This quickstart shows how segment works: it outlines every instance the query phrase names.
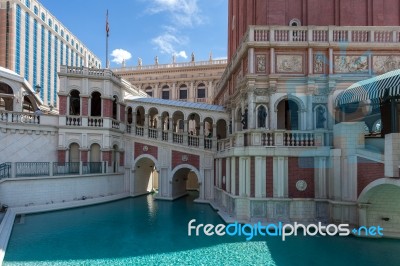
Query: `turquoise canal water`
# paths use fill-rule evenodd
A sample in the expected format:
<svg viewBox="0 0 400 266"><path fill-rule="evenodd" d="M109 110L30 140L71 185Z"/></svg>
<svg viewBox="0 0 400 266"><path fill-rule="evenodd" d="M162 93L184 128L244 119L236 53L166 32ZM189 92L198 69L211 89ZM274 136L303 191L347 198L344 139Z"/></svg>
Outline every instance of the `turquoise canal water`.
<svg viewBox="0 0 400 266"><path fill-rule="evenodd" d="M5 257L4 265L279 265L294 265L299 266L328 265L400 265L400 240L386 239L369 239L350 237L290 237L284 242L278 237L260 237L251 241L245 241L245 237L216 236L208 237L204 236L196 237L187 235L187 223L192 219L196 219L198 223L211 223L216 225L223 222L209 205L193 203L194 194L173 202L165 201L154 201L152 195L140 197L122 200L100 205L46 213L27 215L14 226Z"/></svg>

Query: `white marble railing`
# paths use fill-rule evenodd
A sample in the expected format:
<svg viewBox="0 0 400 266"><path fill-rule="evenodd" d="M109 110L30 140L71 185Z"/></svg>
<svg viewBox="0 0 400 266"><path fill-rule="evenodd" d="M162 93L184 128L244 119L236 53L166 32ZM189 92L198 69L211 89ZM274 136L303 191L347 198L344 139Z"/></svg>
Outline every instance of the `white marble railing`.
<svg viewBox="0 0 400 266"><path fill-rule="evenodd" d="M60 72L63 73L93 77L99 77L110 78L115 81L119 83L121 83L121 78L117 75L113 73L110 69L95 69L83 67L78 67L68 66L62 65L64 66L60 66Z"/></svg>
<svg viewBox="0 0 400 266"><path fill-rule="evenodd" d="M295 147L311 147L324 146L328 145L325 140L326 136L325 135L330 132L324 130L324 131L319 130L313 131L299 131L277 130L265 130L255 129L257 130L252 130L240 132L236 133L230 137L225 139L218 140L218 150L221 151L227 150L234 147L257 146L265 146L274 147L278 146Z"/></svg>
<svg viewBox="0 0 400 266"><path fill-rule="evenodd" d="M39 125L37 124L52 126L57 126L58 124L58 116L48 115L41 114L43 115L38 116L33 113L17 112L12 111L0 110L0 122L12 124L28 124Z"/></svg>
<svg viewBox="0 0 400 266"><path fill-rule="evenodd" d="M220 65L227 64L227 60L225 59L221 59L223 60L213 60L205 61L185 62L180 63L162 64L157 64L140 66L128 67L116 68L112 69L112 71L117 72L127 71L138 70L149 70L156 69L175 68L184 67L197 66L201 66Z"/></svg>
<svg viewBox="0 0 400 266"><path fill-rule="evenodd" d="M246 43L252 45L274 46L279 45L286 46L303 44L313 46L313 45L336 46L343 43L350 47L353 44L359 46L364 44L368 49L371 44L384 46L391 45L395 45L400 43L400 26L359 26L353 27L347 26L303 26L299 27L281 26L249 26L249 28L243 37L235 53L231 58L215 90L215 96L226 86L227 80L244 53L248 46Z"/></svg>

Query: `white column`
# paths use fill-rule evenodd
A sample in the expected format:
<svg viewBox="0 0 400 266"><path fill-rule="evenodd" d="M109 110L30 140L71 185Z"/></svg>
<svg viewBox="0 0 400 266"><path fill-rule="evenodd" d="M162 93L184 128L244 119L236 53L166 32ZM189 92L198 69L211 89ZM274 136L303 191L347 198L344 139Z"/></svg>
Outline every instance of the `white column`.
<svg viewBox="0 0 400 266"><path fill-rule="evenodd" d="M231 189L230 187L231 194L235 195L237 193L235 192L236 186L236 157L231 157L231 169L230 173L231 179Z"/></svg>
<svg viewBox="0 0 400 266"><path fill-rule="evenodd" d="M246 157L240 157L239 162L239 195L241 196L245 196L245 197L250 195L250 158Z"/></svg>
<svg viewBox="0 0 400 266"><path fill-rule="evenodd" d="M226 173L225 180L226 190L229 194L231 191L231 173L230 175L231 168L230 163L231 159L230 158L226 158Z"/></svg>
<svg viewBox="0 0 400 266"><path fill-rule="evenodd" d="M255 157L255 197L266 197L266 158L264 157Z"/></svg>
<svg viewBox="0 0 400 266"><path fill-rule="evenodd" d="M326 165L326 158L324 157L315 157L314 159L314 163L315 167L314 170L315 190L315 198L322 199L326 199L327 197L327 186Z"/></svg>
<svg viewBox="0 0 400 266"><path fill-rule="evenodd" d="M248 51L248 70L250 74L251 74L255 73L254 68L254 48L250 48Z"/></svg>
<svg viewBox="0 0 400 266"><path fill-rule="evenodd" d="M220 188L222 188L222 159L217 159L218 171L217 170L218 186Z"/></svg>
<svg viewBox="0 0 400 266"><path fill-rule="evenodd" d="M314 120L313 112L312 103L313 96L310 94L309 93L306 97L307 101L307 111L306 109L307 115L306 113L307 121L307 130L313 130Z"/></svg>
<svg viewBox="0 0 400 266"><path fill-rule="evenodd" d="M255 128L254 117L255 117L254 94L254 90L251 86L248 91L248 100L247 98L248 104L248 127L246 128L251 129Z"/></svg>
<svg viewBox="0 0 400 266"><path fill-rule="evenodd" d="M270 72L271 74L275 74L275 53L274 48L271 48L270 51Z"/></svg>
<svg viewBox="0 0 400 266"><path fill-rule="evenodd" d="M273 162L273 197L288 197L288 161L286 157L274 157Z"/></svg>

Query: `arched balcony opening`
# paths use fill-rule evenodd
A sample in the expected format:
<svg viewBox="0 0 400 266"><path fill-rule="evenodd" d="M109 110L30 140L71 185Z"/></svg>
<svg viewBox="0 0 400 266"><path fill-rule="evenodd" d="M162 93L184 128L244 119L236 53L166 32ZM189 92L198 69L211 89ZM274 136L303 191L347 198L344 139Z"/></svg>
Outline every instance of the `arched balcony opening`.
<svg viewBox="0 0 400 266"><path fill-rule="evenodd" d="M223 119L219 119L217 122L216 127L217 139L223 139L227 138L227 124L225 120Z"/></svg>
<svg viewBox="0 0 400 266"><path fill-rule="evenodd" d="M30 96L24 96L23 107L22 106L22 111L28 113L34 113L35 111L34 105L32 103L30 98L28 97Z"/></svg>
<svg viewBox="0 0 400 266"><path fill-rule="evenodd" d="M145 121L145 110L143 106L138 106L136 109L136 126L144 127Z"/></svg>
<svg viewBox="0 0 400 266"><path fill-rule="evenodd" d="M112 118L116 120L117 120L118 116L118 98L115 94L113 97L112 108Z"/></svg>
<svg viewBox="0 0 400 266"><path fill-rule="evenodd" d="M162 113L161 118L163 124L162 125L162 130L165 131L170 130L169 120L170 121L169 113L165 111L165 112Z"/></svg>
<svg viewBox="0 0 400 266"><path fill-rule="evenodd" d="M81 108L80 93L78 90L73 90L70 92L69 99L69 115L72 115L79 116L81 112Z"/></svg>
<svg viewBox="0 0 400 266"><path fill-rule="evenodd" d="M200 118L198 114L197 113L193 113L189 115L188 120L188 133L189 135L193 135L195 136L199 135L200 127Z"/></svg>
<svg viewBox="0 0 400 266"><path fill-rule="evenodd" d="M156 108L152 107L153 108L150 108L148 112L149 114L149 128L153 128L156 129L160 122L159 120L158 122L158 110Z"/></svg>
<svg viewBox="0 0 400 266"><path fill-rule="evenodd" d="M213 122L212 118L208 117L204 119L204 136L207 138L212 138L213 136Z"/></svg>
<svg viewBox="0 0 400 266"><path fill-rule="evenodd" d="M299 128L299 108L298 104L294 101L289 99L283 99L277 106L277 129L296 130L300 129Z"/></svg>
<svg viewBox="0 0 400 266"><path fill-rule="evenodd" d="M0 83L0 110L11 111L15 110L14 109L13 102L13 98L14 94L12 89L8 84L1 82Z"/></svg>
<svg viewBox="0 0 400 266"><path fill-rule="evenodd" d="M180 111L175 111L173 115L173 122L174 132L177 133L183 133L184 131L184 116L182 112Z"/></svg>
<svg viewBox="0 0 400 266"><path fill-rule="evenodd" d="M91 116L101 116L102 114L102 104L101 93L100 93L96 91L91 94Z"/></svg>
<svg viewBox="0 0 400 266"><path fill-rule="evenodd" d="M128 107L127 110L127 124L131 125L133 121L133 116L132 114L133 110L132 112L132 107Z"/></svg>

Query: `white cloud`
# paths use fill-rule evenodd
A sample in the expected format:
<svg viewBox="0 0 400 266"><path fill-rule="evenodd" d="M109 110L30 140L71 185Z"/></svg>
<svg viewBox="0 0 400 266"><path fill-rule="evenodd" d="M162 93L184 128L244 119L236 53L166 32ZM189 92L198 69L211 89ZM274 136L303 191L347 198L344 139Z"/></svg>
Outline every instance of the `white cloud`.
<svg viewBox="0 0 400 266"><path fill-rule="evenodd" d="M188 57L185 51L181 51L175 54L177 57L181 57L185 59L189 58Z"/></svg>
<svg viewBox="0 0 400 266"><path fill-rule="evenodd" d="M178 57L187 58L187 55L185 51L181 51L177 52L175 48L175 46L179 46L187 44L188 40L186 36L180 36L178 37L175 35L170 31L171 32L166 32L152 39L152 43L157 46L161 53L165 54L174 55Z"/></svg>
<svg viewBox="0 0 400 266"><path fill-rule="evenodd" d="M114 62L118 64L123 64L121 63L125 60L126 61L130 59L131 59L132 56L131 53L125 50L121 49L116 49L112 51L111 55L113 58L112 57L112 62Z"/></svg>
<svg viewBox="0 0 400 266"><path fill-rule="evenodd" d="M201 11L197 4L197 0L150 0L152 6L148 9L150 13L157 14L155 13L167 12L171 15L172 19L171 20L174 24L180 27L191 27L195 25L203 23L204 19L205 18L201 15Z"/></svg>

